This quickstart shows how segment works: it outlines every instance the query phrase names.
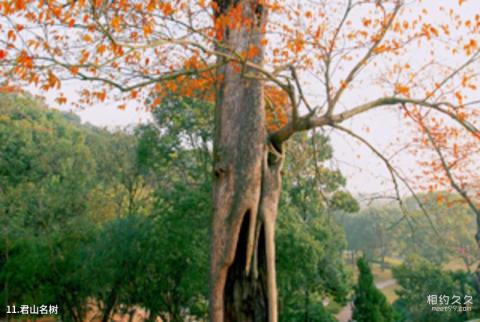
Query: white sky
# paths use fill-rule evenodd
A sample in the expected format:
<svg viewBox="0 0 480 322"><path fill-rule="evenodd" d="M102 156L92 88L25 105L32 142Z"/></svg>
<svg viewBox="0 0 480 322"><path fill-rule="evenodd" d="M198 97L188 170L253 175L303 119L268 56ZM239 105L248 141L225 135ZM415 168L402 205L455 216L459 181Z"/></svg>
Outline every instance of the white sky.
<svg viewBox="0 0 480 322"><path fill-rule="evenodd" d="M347 188L354 193L366 193L370 194L388 191L391 195L393 186L388 173L382 161L378 158L366 147L346 136L335 134L331 136L334 152L333 166L337 166L348 179ZM380 109L365 114L345 122L344 126L356 131L366 138L381 151L390 156L400 145L390 145L398 138L404 138L411 135L411 130L406 127L403 122L398 122L403 117L388 109ZM83 122L88 122L98 126L121 127L147 121L150 117L146 111L139 111L130 106L125 110L119 110L114 106L104 106L92 106L74 110L81 118ZM349 93L341 103L351 108L361 102L378 97L378 89L373 86L367 86ZM399 154L394 162L403 173L411 175L417 171L416 161L412 156L405 152ZM480 12L480 0L469 0L462 8L465 12L472 13ZM433 0L423 2L426 7L434 8L432 4L437 5L441 2L447 5L458 2L453 0L432 1ZM82 85L74 83L65 91L73 96L74 89ZM366 124L373 130L369 133L364 130ZM417 59L422 57L407 57L408 61ZM52 92L52 103L54 96Z"/></svg>

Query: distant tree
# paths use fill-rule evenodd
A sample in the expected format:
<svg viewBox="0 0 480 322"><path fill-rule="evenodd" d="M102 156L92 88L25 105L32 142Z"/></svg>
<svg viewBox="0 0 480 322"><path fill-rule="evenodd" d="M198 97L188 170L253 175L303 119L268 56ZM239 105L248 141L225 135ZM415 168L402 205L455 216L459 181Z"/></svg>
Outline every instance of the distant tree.
<svg viewBox="0 0 480 322"><path fill-rule="evenodd" d="M354 299L353 320L360 322L394 322L394 313L392 308L383 294L375 286L373 277L368 264L365 258L362 257L358 259L357 264L359 271L358 283L355 288Z"/></svg>
<svg viewBox="0 0 480 322"><path fill-rule="evenodd" d="M379 204L377 205L371 205L354 214L347 214L343 212L337 212L335 216L336 221L344 228L347 241L347 247L351 254L351 261L352 267L356 265L355 256L359 251L371 261L379 261L381 265L382 269L386 268L386 264L385 260L387 256L392 256L397 250L394 237L395 229L402 215L399 208L389 204Z"/></svg>
<svg viewBox="0 0 480 322"><path fill-rule="evenodd" d="M403 202L404 211L394 203L382 205L371 205L352 215L337 213L335 217L345 230L348 243L348 249L355 253L361 250L371 262L379 260L381 264L385 262L385 256L395 256L406 257L415 254L442 266L452 260L460 259L464 262L466 270L471 270L476 262L478 257L476 250L475 233L475 215L459 197L445 190L405 197ZM415 197L419 198L422 204L418 204Z"/></svg>
<svg viewBox="0 0 480 322"><path fill-rule="evenodd" d="M408 217L398 223L392 230L392 237L397 251L404 257L415 254L439 265L443 265L453 260L463 260L466 270L471 270L478 257L475 238L475 215L459 197L446 191L438 191L419 195L422 201L422 208L417 204L413 197L406 198L405 206L408 211ZM429 214L427 218L425 211Z"/></svg>

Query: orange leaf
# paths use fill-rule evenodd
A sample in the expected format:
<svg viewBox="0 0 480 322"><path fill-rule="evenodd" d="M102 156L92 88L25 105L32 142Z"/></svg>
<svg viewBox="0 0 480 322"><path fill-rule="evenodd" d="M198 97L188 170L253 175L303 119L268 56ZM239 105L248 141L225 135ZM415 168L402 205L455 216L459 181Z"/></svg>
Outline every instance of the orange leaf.
<svg viewBox="0 0 480 322"><path fill-rule="evenodd" d="M156 2L151 0L151 2L150 0L147 6L147 11L149 12L153 12L151 11L155 10L156 4Z"/></svg>
<svg viewBox="0 0 480 322"><path fill-rule="evenodd" d="M251 45L249 48L249 49L247 53L247 58L250 59L254 58L256 56L260 53L260 49L255 46Z"/></svg>
<svg viewBox="0 0 480 322"><path fill-rule="evenodd" d="M362 24L366 27L368 27L371 23L371 19L366 19L366 18L362 20Z"/></svg>
<svg viewBox="0 0 480 322"><path fill-rule="evenodd" d="M462 105L463 101L463 97L461 93L458 90L456 93L455 91L455 96L457 99L460 105Z"/></svg>
<svg viewBox="0 0 480 322"><path fill-rule="evenodd" d="M25 1L23 0L16 0L15 3L15 9L18 10L22 10L26 8L25 3Z"/></svg>
<svg viewBox="0 0 480 322"><path fill-rule="evenodd" d="M64 96L60 96L55 99L55 100L58 104L62 105L66 103L67 101L67 100Z"/></svg>
<svg viewBox="0 0 480 322"><path fill-rule="evenodd" d="M100 44L99 46L98 44L97 51L99 54L103 54L105 52L106 48L107 47L103 44Z"/></svg>
<svg viewBox="0 0 480 322"><path fill-rule="evenodd" d="M163 14L167 16L168 15L172 14L174 10L173 9L172 5L169 3L160 3L159 8L160 6L160 10L164 13Z"/></svg>
<svg viewBox="0 0 480 322"><path fill-rule="evenodd" d="M149 24L145 24L143 27L143 31L145 36L146 36L150 35L153 31L152 26Z"/></svg>
<svg viewBox="0 0 480 322"><path fill-rule="evenodd" d="M112 19L111 24L112 26L115 31L118 32L121 30L121 18L119 16L116 16Z"/></svg>
<svg viewBox="0 0 480 322"><path fill-rule="evenodd" d="M92 37L90 35L86 34L81 38L86 42L88 42L88 43L93 41Z"/></svg>
<svg viewBox="0 0 480 322"><path fill-rule="evenodd" d="M79 70L80 69L76 66L72 66L71 68L70 66L70 71L74 76L78 74Z"/></svg>
<svg viewBox="0 0 480 322"><path fill-rule="evenodd" d="M395 91L400 94L407 96L409 95L409 91L410 91L409 87L404 85L398 84L396 84L395 87Z"/></svg>
<svg viewBox="0 0 480 322"><path fill-rule="evenodd" d="M7 34L7 39L13 41L15 41L16 37L14 30L9 30Z"/></svg>
<svg viewBox="0 0 480 322"><path fill-rule="evenodd" d="M48 85L47 89L51 88L55 88L54 87L58 89L60 88L60 82L58 78L54 75L52 71L49 71L47 81Z"/></svg>
<svg viewBox="0 0 480 322"><path fill-rule="evenodd" d="M18 64L23 66L27 68L32 68L33 66L33 59L24 51L23 50L17 59Z"/></svg>

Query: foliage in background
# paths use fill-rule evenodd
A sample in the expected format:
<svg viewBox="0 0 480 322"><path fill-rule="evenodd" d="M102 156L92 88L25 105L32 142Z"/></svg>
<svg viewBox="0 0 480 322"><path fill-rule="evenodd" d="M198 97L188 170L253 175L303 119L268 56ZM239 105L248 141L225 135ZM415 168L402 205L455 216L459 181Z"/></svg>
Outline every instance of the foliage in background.
<svg viewBox="0 0 480 322"><path fill-rule="evenodd" d="M394 276L400 287L397 291L398 297L394 305L400 315L399 321L452 322L469 320L469 316L466 312L462 313L454 310L438 312L432 310L432 306L450 306L448 305L458 306L458 304L452 304L454 300L453 296L459 296L461 305L464 306L464 295L473 297L472 301L478 303L478 299L475 301L475 292L472 287L473 283L473 275L461 271L455 272L443 270L436 265L424 259L413 256L407 260L400 266L393 269ZM449 303L447 305L444 299L440 300L440 296L447 296ZM428 300L434 296L436 300Z"/></svg>
<svg viewBox="0 0 480 322"><path fill-rule="evenodd" d="M345 230L348 244L347 248L353 253L361 252L371 261L378 262L386 269L388 265L384 262L386 257L395 257L401 259L413 255L420 256L439 265L445 265L452 261L462 261L466 270L472 270L478 258L474 236L475 232L475 216L463 201L451 194L444 192L434 192L417 196L422 200L422 207L419 206L412 196L404 200L406 213L403 213L397 204L377 202L363 208L360 212L351 215L340 212L335 213L336 220Z"/></svg>

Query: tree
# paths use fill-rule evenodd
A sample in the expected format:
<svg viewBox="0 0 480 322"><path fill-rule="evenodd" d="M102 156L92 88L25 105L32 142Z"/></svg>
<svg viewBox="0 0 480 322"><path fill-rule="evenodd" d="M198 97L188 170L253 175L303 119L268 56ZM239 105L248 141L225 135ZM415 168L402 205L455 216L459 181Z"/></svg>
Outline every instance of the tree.
<svg viewBox="0 0 480 322"><path fill-rule="evenodd" d="M174 91L190 96L200 95L202 89L215 89L215 94L204 94L215 99L213 178L214 206L212 224L210 312L212 321L236 320L249 321L260 320L277 321L274 230L281 187L281 171L287 140L296 133L317 128L331 128L351 136L365 145L383 161L392 178L397 197L400 201L399 181L410 190L410 184L383 154L359 134L340 124L354 117L384 107L391 107L405 115L434 114L447 117L458 125L462 137L473 134L478 139L478 130L469 119L475 117L473 103L464 101L469 87L462 91L453 90L468 75L469 84L477 82L476 76L467 72L478 63L480 54L476 40L469 36L478 32L478 18L467 12L465 21L454 12L461 10L463 0L450 9L439 4L436 12L442 15L441 22L428 21L423 6L407 6L402 0L382 1L314 2L300 6L273 0L162 1L132 2L126 0L118 2L101 1L55 2L48 3L16 1L2 4L2 32L4 36L0 53L2 76L13 82L36 84L44 90L59 89L63 80L72 78L95 83L95 88L82 90L81 103L103 101L110 95L127 94L128 98L140 99L153 93L159 94L150 105L157 106L164 92ZM346 92L354 95L366 83L377 83L375 97L357 98L358 104L345 100ZM316 75L315 92L323 97L319 100L307 94L306 78L310 74ZM267 111L272 105L277 120L275 128L267 125ZM403 60L411 53L423 58L415 62ZM440 51L456 58L449 63L443 61ZM61 94L56 101L63 104L67 98ZM437 46L436 39L447 46Z"/></svg>
<svg viewBox="0 0 480 322"><path fill-rule="evenodd" d="M279 212L277 244L277 263L279 282L279 312L283 319L290 321L334 321L333 317L324 307L325 298L344 305L351 287L350 276L340 255L345 247L345 238L341 229L333 220L333 212L338 210L353 211L358 209L356 202L349 194L342 190L346 182L340 172L329 169L326 164L332 157L332 149L327 138L319 134L312 136L304 134L294 138L292 146L286 153L285 168L289 170L284 174L282 197Z"/></svg>
<svg viewBox="0 0 480 322"><path fill-rule="evenodd" d="M396 239L398 249L404 257L414 254L418 255L438 265L445 264L452 260L460 259L465 263L467 271L470 271L470 266L476 261L475 242L474 236L475 232L474 226L475 216L469 207L463 203L461 199L457 196L451 193L444 191L439 191L434 193L418 194L422 199L424 209L431 215L427 218L418 206L413 198L406 198L405 204L411 215L411 219L415 221L412 229L408 224L404 222L397 225L396 229L398 237Z"/></svg>
<svg viewBox="0 0 480 322"><path fill-rule="evenodd" d="M185 299L198 297L197 291L201 286L193 287L197 275L202 282L203 260L206 256L202 241L204 237L200 232L207 217L201 209L208 213L209 173L212 133L209 120L213 105L197 100L170 96L161 107L153 111L154 122L138 129L140 162L148 169L147 178L158 177L152 181L157 185L156 200L153 215L158 226L165 228L159 234L170 241L158 249L172 249L168 256L163 257L160 281L169 281L150 288L153 294L166 294L165 299L181 299L185 292ZM281 282L279 288L281 312L286 319L304 318L317 321L334 318L324 310L322 303L327 296L331 296L340 303L344 302L349 289L348 275L338 254L344 246L339 229L332 221L326 207L348 210L357 207L352 197L340 190L345 184L345 180L339 172L328 169L325 164L332 156L332 150L326 137L317 134L314 138L304 135L295 138L295 144L287 153L287 173L284 183L278 241L278 270ZM186 299L169 307L192 308ZM182 115L177 114L179 105L184 110ZM177 297L170 295L180 291ZM177 269L182 266L186 271Z"/></svg>
<svg viewBox="0 0 480 322"><path fill-rule="evenodd" d="M366 322L368 321L375 322L394 321L394 317L393 310L386 298L375 286L372 274L365 258L362 257L358 259L357 264L359 271L358 283L355 289L354 301L353 318L355 321L362 322Z"/></svg>
<svg viewBox="0 0 480 322"><path fill-rule="evenodd" d="M352 266L356 265L354 261L356 252L360 251L371 261L379 258L383 269L385 265L385 256L391 255L392 251L391 247L394 237L390 229L399 219L399 215L395 208L386 206L381 207L371 206L355 214L350 215L340 214L337 216L337 220L343 227L347 236L348 248L352 253Z"/></svg>
<svg viewBox="0 0 480 322"><path fill-rule="evenodd" d="M414 196L404 197L404 205L409 217L404 216L398 204L371 205L357 214L349 215L340 214L337 219L344 227L348 243L348 248L354 252L362 251L371 262L380 259L380 263L385 264L384 256L398 256L402 258L415 254L431 261L439 265L445 264L456 259L461 259L465 264L466 269L470 271L476 260L474 233L474 227L475 217L468 206L464 204L459 197L446 191L439 191L432 193L420 193L416 196L422 200L422 209L418 204ZM424 211L428 213L429 217L425 216Z"/></svg>
<svg viewBox="0 0 480 322"><path fill-rule="evenodd" d="M89 288L84 282L85 272L81 263L85 260L78 255L84 242L92 238L94 228L86 215L89 193L95 186L95 161L86 142L86 132L60 112L48 109L29 96L0 94L0 139L3 143L0 148L0 219L2 226L0 261L0 279L2 302L8 305L12 303L35 303L56 304L63 308L59 312L65 320L80 321L85 311Z"/></svg>
<svg viewBox="0 0 480 322"><path fill-rule="evenodd" d="M461 298L461 305L463 305L465 295L472 296L473 292L473 275L462 271L455 272L442 270L437 266L424 259L411 255L405 263L393 269L394 276L400 287L397 291L398 297L394 304L400 316L399 321L464 321L468 320L467 312L462 313L457 311L445 312L436 312L432 310L432 306L435 306L435 300L431 300L432 296L438 300L440 296L449 298L450 303L454 302L453 296Z"/></svg>
<svg viewBox="0 0 480 322"><path fill-rule="evenodd" d="M146 249L154 260L150 261L148 273L143 275L148 281L142 289L143 297L142 303L146 304L151 313L150 317L161 316L164 320L181 321L191 317L204 318L207 312L208 284L208 231L211 213L211 178L210 174L212 129L209 125L212 114L212 105L202 101L179 97L173 95L163 102L164 106L152 112L153 118L152 122L137 129L138 143L138 161L147 178L152 181L154 204L150 217L156 227L157 241ZM181 115L176 114L180 105L185 112ZM155 254L160 249L164 250L160 256Z"/></svg>
<svg viewBox="0 0 480 322"><path fill-rule="evenodd" d="M434 186L457 194L462 202L475 214L477 231L474 236L477 244L477 252L476 257L480 256L480 193L478 187L478 174L476 170L472 170L476 167L476 157L478 153L477 141L479 137L478 131L472 140L459 140L457 136L457 128L448 125L443 131L438 131L438 120L416 116L422 130L421 136L417 140L419 146L415 152L420 151L427 154L433 160L429 163L421 162L420 165L424 168L424 172L429 180L429 190L431 191ZM476 272L476 281L475 285L476 293L480 295L480 265L477 265ZM477 88L473 85L468 83L470 77L464 76L462 83L462 87L466 87ZM440 196L439 200L445 199Z"/></svg>
<svg viewBox="0 0 480 322"><path fill-rule="evenodd" d="M99 229L94 239L85 245L82 250L83 256L88 261L83 265L87 267L87 278L93 285L91 292L99 310L102 322L109 322L112 316L121 304L131 306L141 303L139 294L146 288L144 284L147 280L144 275L148 269L151 262L155 262L155 257L163 255L161 250L152 255L151 251L156 245L151 223L144 218L130 214L126 216L112 220Z"/></svg>

